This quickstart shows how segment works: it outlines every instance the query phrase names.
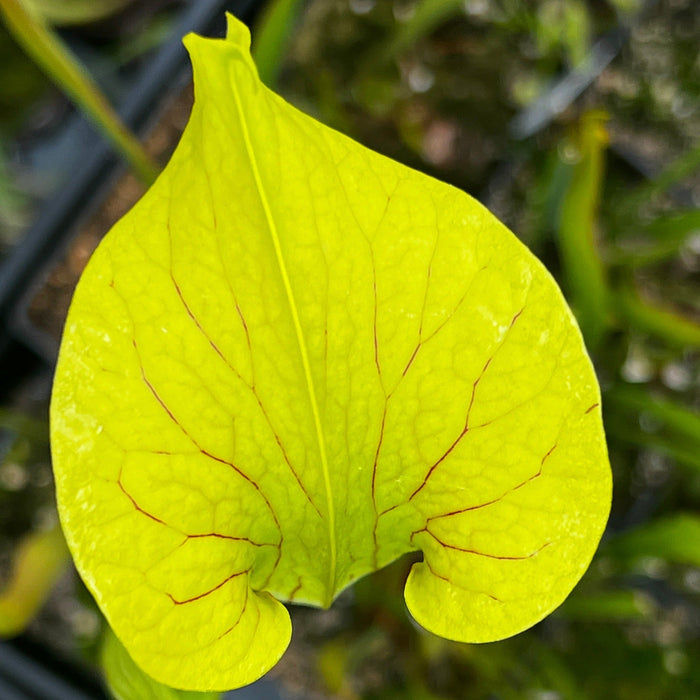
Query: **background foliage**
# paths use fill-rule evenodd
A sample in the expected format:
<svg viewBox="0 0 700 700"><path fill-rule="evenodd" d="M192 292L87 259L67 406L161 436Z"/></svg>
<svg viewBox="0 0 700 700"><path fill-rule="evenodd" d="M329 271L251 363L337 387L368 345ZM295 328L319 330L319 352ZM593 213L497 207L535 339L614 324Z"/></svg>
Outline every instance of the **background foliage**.
<svg viewBox="0 0 700 700"><path fill-rule="evenodd" d="M287 684L342 698L636 698L700 698L700 556L700 371L697 360L700 347L700 172L700 62L696 40L700 32L700 6L691 0L543 0L535 4L521 0L318 0L306 2L276 1L258 33L258 53L267 80L299 106L371 147L465 189L485 203L542 258L562 286L581 323L601 381L615 489L612 515L606 536L588 574L561 609L531 631L495 645L471 646L448 643L417 630L406 617L401 592L409 562L403 561L359 583L328 612L293 609L295 639L281 671ZM21 521L2 512L4 558L21 532L46 526L46 458L40 430L34 423L16 424L13 412L3 431L4 458L0 473L0 503L32 502L38 516ZM45 94L46 83L3 36L0 47L20 69L3 60L0 98L5 142L28 125L19 115L37 114L25 97ZM29 216L21 169L7 160L0 170L0 214L16 236ZM93 649L101 627L90 603L79 595L68 603L72 641L62 647ZM33 625L38 635L57 628L39 618Z"/></svg>

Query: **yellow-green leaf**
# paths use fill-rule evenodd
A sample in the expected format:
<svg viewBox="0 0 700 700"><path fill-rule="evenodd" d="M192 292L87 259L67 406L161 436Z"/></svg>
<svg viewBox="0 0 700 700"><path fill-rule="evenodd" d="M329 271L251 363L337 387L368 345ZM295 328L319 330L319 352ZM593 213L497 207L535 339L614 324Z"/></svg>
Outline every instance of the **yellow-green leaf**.
<svg viewBox="0 0 700 700"><path fill-rule="evenodd" d="M100 660L106 683L111 695L117 700L217 700L221 697L219 693L200 693L192 691L181 691L162 684L148 676L135 664L124 647L108 627L101 647Z"/></svg>
<svg viewBox="0 0 700 700"><path fill-rule="evenodd" d="M151 190L105 239L86 269L73 301L59 359L52 403L52 440L62 521L79 570L133 659L160 682L193 689L224 689L250 682L274 665L288 643L291 622L281 600L327 606L351 582L410 551L422 550L425 560L414 567L406 585L407 605L421 626L452 639L476 642L500 639L532 625L561 603L588 565L607 519L611 487L596 380L578 329L556 285L544 268L508 230L469 196L374 153L302 114L261 84L250 56L248 31L231 17L226 41L187 37L195 72L196 105L173 160Z"/></svg>

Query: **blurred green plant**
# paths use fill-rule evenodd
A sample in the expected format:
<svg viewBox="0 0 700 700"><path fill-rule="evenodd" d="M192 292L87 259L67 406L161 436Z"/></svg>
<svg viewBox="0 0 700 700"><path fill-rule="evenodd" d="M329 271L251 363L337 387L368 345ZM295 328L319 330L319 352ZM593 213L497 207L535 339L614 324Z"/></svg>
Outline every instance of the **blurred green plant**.
<svg viewBox="0 0 700 700"><path fill-rule="evenodd" d="M26 119L28 106L46 89L47 80L35 64L28 60L26 55L11 37L2 23L0 23L0 76L2 88L0 92L0 132L5 138Z"/></svg>
<svg viewBox="0 0 700 700"><path fill-rule="evenodd" d="M608 140L605 124L608 116L601 112L593 111L585 114L575 128L575 133L565 147L569 153L568 158L576 162L571 169L568 185L562 196L556 238L560 255L565 288L585 338L589 351L596 352L609 323L608 314L609 306L606 273L598 248L597 240L597 222L603 172L604 151Z"/></svg>
<svg viewBox="0 0 700 700"><path fill-rule="evenodd" d="M61 89L67 93L113 144L145 184L151 184L156 178L159 168L146 153L139 142L123 123L90 76L47 24L44 17L36 12L36 5L26 6L24 0L0 0L0 11L7 27L27 52Z"/></svg>
<svg viewBox="0 0 700 700"><path fill-rule="evenodd" d="M65 570L70 558L52 503L52 492L48 469L48 427L46 421L37 420L19 411L0 408L0 442L2 453L0 465L0 536L11 551L9 558L3 550L3 583L0 587L0 637L12 637L23 631L43 604L57 580Z"/></svg>
<svg viewBox="0 0 700 700"><path fill-rule="evenodd" d="M274 88L278 82L285 54L288 50L294 29L303 6L302 0L274 0L267 4L255 27L252 54L261 80L270 88Z"/></svg>
<svg viewBox="0 0 700 700"><path fill-rule="evenodd" d="M132 4L135 0L21 0L21 4L33 15L52 25L77 25L98 21L108 17Z"/></svg>
<svg viewBox="0 0 700 700"><path fill-rule="evenodd" d="M9 171L3 143L0 137L0 250L13 244L26 222L26 208L27 198L24 192L17 186Z"/></svg>
<svg viewBox="0 0 700 700"><path fill-rule="evenodd" d="M31 532L22 539L16 549L13 568L8 582L4 590L0 590L0 637L10 637L19 634L32 619L43 604L58 578L65 570L70 558L60 527L57 525L50 530Z"/></svg>
<svg viewBox="0 0 700 700"><path fill-rule="evenodd" d="M657 557L672 562L700 567L700 515L688 513L674 513L611 538L603 549L603 555L614 555L619 562L629 563L644 557Z"/></svg>

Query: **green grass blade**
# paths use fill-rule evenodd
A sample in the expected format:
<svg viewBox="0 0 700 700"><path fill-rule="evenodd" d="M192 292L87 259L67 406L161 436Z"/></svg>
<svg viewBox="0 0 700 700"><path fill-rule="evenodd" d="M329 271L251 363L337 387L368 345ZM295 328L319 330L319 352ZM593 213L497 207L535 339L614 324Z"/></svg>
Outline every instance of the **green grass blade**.
<svg viewBox="0 0 700 700"><path fill-rule="evenodd" d="M685 473L689 475L691 469L694 474L700 471L700 454L695 446L681 445L678 440L668 438L652 433L647 433L639 428L620 421L606 424L608 435L630 446L650 448L671 458L681 467L685 469Z"/></svg>
<svg viewBox="0 0 700 700"><path fill-rule="evenodd" d="M632 236L626 241L621 241L607 250L606 258L610 264L631 267L640 267L657 263L677 255L680 248L692 234L700 230L700 210L692 209L660 217L645 225L626 232Z"/></svg>
<svg viewBox="0 0 700 700"><path fill-rule="evenodd" d="M98 87L76 60L64 47L58 38L45 23L27 11L19 0L0 0L0 11L8 28L27 52L39 65L76 103L114 145L145 184L153 183L160 169L145 152L136 138L124 125L116 113L106 100Z"/></svg>
<svg viewBox="0 0 700 700"><path fill-rule="evenodd" d="M644 183L631 193L627 201L622 203L622 208L626 211L633 212L644 203L654 199L663 194L686 178L692 175L700 169L700 145L685 152L665 168L649 182Z"/></svg>
<svg viewBox="0 0 700 700"><path fill-rule="evenodd" d="M658 557L672 562L694 566L700 566L700 519L697 515L688 513L678 513L650 522L642 526L621 534L609 540L601 550L602 553L613 554L621 560L632 560L642 557Z"/></svg>
<svg viewBox="0 0 700 700"><path fill-rule="evenodd" d="M573 595L558 609L560 614L572 620L580 620L587 623L592 622L616 622L628 620L638 620L648 618L653 609L653 604L647 597L634 590L603 591L592 595Z"/></svg>
<svg viewBox="0 0 700 700"><path fill-rule="evenodd" d="M261 80L270 87L275 87L279 77L283 58L288 48L293 29L303 4L301 0L275 0L267 5L266 9L257 25L252 46L252 54Z"/></svg>
<svg viewBox="0 0 700 700"><path fill-rule="evenodd" d="M605 392L605 398L606 402L623 409L627 409L647 413L663 423L664 427L675 434L695 442L700 449L700 414L675 402L668 399L653 396L647 391L637 386L625 385L618 385Z"/></svg>
<svg viewBox="0 0 700 700"><path fill-rule="evenodd" d="M670 345L679 348L700 348L700 326L672 311L651 304L641 299L631 284L627 284L617 289L612 296L612 302L618 315L628 323L639 330L662 339Z"/></svg>
<svg viewBox="0 0 700 700"><path fill-rule="evenodd" d="M464 3L460 0L424 0L418 4L414 13L404 24L400 25L391 41L387 44L386 48L380 55L379 60L383 63L389 62L400 55L434 30L442 23L457 14L463 13Z"/></svg>
<svg viewBox="0 0 700 700"><path fill-rule="evenodd" d="M560 212L557 238L566 287L573 307L589 347L593 350L599 343L607 325L608 295L606 275L595 240L595 230L603 181L604 153L607 143L607 134L604 124L606 116L599 112L589 112L581 121L577 137L580 160L574 167L569 187L564 195Z"/></svg>

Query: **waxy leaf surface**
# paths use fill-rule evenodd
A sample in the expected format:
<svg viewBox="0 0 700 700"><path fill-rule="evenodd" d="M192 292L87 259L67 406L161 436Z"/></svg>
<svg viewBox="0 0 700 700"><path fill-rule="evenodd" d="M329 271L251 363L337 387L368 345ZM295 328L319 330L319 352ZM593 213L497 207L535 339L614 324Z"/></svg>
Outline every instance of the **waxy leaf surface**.
<svg viewBox="0 0 700 700"><path fill-rule="evenodd" d="M349 583L410 551L422 550L425 561L415 565L405 586L408 608L421 626L452 639L476 642L500 639L531 626L562 602L590 562L608 515L610 481L596 381L578 329L552 277L508 230L469 196L368 150L299 112L260 84L249 53L247 30L231 17L226 41L187 37L195 74L196 105L179 147L154 187L108 235L89 264L75 294L62 345L52 404L52 437L61 518L79 570L133 659L155 678L172 686L203 690L236 687L263 675L283 653L291 632L284 600L327 606Z"/></svg>
<svg viewBox="0 0 700 700"><path fill-rule="evenodd" d="M163 685L146 674L133 661L124 647L108 627L104 635L100 652L100 659L104 680L114 700L221 700L221 694L216 692L210 693L203 693L192 691L179 690Z"/></svg>

